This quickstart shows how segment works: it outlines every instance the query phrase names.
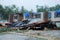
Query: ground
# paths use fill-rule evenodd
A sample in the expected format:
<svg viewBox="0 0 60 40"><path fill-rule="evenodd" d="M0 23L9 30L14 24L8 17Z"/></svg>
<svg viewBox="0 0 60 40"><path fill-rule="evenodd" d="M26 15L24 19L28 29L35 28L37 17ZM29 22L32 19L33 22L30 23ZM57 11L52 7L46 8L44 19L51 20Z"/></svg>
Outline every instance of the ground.
<svg viewBox="0 0 60 40"><path fill-rule="evenodd" d="M42 30L37 31L33 30L35 31L31 30L27 31L29 30L21 30L17 32L7 32L7 34L3 33L5 34L3 36L0 32L1 37L0 35L0 40L21 40L19 39L24 40L38 40L36 39L41 40L48 40L46 39L51 40L60 40L60 30L52 30L44 31L46 30L40 31Z"/></svg>

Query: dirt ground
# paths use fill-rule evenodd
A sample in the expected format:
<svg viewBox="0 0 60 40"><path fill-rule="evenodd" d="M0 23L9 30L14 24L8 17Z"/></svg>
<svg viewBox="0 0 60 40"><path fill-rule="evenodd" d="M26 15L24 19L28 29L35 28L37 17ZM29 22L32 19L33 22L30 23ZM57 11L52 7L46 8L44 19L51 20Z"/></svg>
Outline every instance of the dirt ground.
<svg viewBox="0 0 60 40"><path fill-rule="evenodd" d="M38 30L40 31L37 31L33 30L35 31L30 30L29 31L24 33L25 35L29 35L34 37L43 38L50 40L60 40L60 30L54 30L42 31Z"/></svg>
<svg viewBox="0 0 60 40"><path fill-rule="evenodd" d="M38 38L42 38L50 40L60 40L60 30L46 30L40 31L42 30L19 30L19 32L7 32L9 33L18 34L22 36L29 36Z"/></svg>

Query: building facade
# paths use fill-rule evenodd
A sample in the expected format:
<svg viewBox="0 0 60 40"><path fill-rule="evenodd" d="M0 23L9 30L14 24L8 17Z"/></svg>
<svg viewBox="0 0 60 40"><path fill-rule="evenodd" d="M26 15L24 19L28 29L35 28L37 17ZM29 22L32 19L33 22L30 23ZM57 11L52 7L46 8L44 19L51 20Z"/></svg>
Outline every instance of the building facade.
<svg viewBox="0 0 60 40"><path fill-rule="evenodd" d="M56 21L56 22L60 21L60 14L55 13L55 11L52 11L51 14L51 19L52 21Z"/></svg>

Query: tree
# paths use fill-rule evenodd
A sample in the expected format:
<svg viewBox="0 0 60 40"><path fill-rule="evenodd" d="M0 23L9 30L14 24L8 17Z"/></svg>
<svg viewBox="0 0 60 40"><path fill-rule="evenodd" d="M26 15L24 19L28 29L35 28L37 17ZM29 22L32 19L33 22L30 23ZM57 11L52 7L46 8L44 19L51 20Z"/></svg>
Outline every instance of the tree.
<svg viewBox="0 0 60 40"><path fill-rule="evenodd" d="M29 11L25 9L23 5L21 8L21 12L24 13Z"/></svg>
<svg viewBox="0 0 60 40"><path fill-rule="evenodd" d="M4 10L3 6L1 4L0 6L0 14L3 14Z"/></svg>
<svg viewBox="0 0 60 40"><path fill-rule="evenodd" d="M37 6L39 5L36 6L37 10L37 12L41 12L52 11L60 10L60 5L58 4L55 6L49 7L49 8L46 6L42 7L44 6Z"/></svg>
<svg viewBox="0 0 60 40"><path fill-rule="evenodd" d="M55 10L60 10L60 5L58 3L55 7Z"/></svg>
<svg viewBox="0 0 60 40"><path fill-rule="evenodd" d="M48 7L47 6L43 7L44 6L38 6L37 4L36 9L37 7L37 12L43 12L48 11Z"/></svg>
<svg viewBox="0 0 60 40"><path fill-rule="evenodd" d="M1 18L4 19L8 19L9 15L12 14L19 12L18 9L19 11L18 7L14 6L16 5L8 6L3 7L1 4L0 6L0 15L4 16Z"/></svg>

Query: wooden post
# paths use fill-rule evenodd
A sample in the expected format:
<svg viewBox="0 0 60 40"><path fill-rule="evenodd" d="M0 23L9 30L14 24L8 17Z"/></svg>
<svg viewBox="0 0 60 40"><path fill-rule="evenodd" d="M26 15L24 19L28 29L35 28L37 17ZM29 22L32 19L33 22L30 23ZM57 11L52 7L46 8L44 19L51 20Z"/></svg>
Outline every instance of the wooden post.
<svg viewBox="0 0 60 40"><path fill-rule="evenodd" d="M46 21L48 21L48 12L44 12L43 16L43 20Z"/></svg>
<svg viewBox="0 0 60 40"><path fill-rule="evenodd" d="M22 21L23 19L23 14L21 13L22 14L18 14L18 21Z"/></svg>
<svg viewBox="0 0 60 40"><path fill-rule="evenodd" d="M9 22L12 23L13 21L13 14L9 15Z"/></svg>

